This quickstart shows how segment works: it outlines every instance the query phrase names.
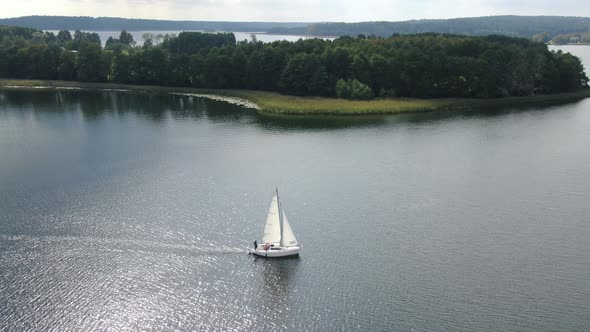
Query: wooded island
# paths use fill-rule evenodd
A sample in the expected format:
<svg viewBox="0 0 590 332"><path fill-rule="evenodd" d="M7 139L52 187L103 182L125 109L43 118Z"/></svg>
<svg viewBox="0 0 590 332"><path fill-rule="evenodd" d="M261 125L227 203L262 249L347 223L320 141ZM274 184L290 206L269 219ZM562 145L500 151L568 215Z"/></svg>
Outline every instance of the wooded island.
<svg viewBox="0 0 590 332"><path fill-rule="evenodd" d="M72 35L64 29L56 35L31 28L0 27L0 78L79 81L219 89L241 89L271 91L300 96L320 96L353 99L370 99L378 97L441 98L491 98L575 92L588 86L588 78L579 59L568 53L549 51L546 44L525 39L494 35L488 36L465 36L428 33L412 35L394 35L388 38L360 36L354 37L341 37L334 40L312 39L266 43L256 41L255 37L248 41L236 41L234 33L215 33L183 32L176 36L148 36L142 46L136 46L131 34L123 30L118 39L109 38L104 49L97 34L77 31Z"/></svg>

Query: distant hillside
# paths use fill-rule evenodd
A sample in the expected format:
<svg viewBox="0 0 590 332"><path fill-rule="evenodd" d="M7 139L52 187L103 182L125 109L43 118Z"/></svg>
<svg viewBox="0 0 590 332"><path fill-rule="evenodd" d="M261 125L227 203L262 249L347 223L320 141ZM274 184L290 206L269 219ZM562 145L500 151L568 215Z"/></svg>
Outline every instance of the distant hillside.
<svg viewBox="0 0 590 332"><path fill-rule="evenodd" d="M178 21L143 19L133 19L105 17L29 16L16 18L0 19L0 25L17 26L46 30L119 31L124 29L130 31L187 30L247 32L265 32L276 34L322 36L356 36L360 34L368 36L372 35L387 37L393 34L440 33L463 35L483 35L498 34L512 36L532 38L536 41L545 42L556 39L555 43L563 43L564 38L570 39L585 33L590 33L590 17L536 16L496 16L448 19L430 19L395 22L324 23L270 22L185 21Z"/></svg>
<svg viewBox="0 0 590 332"><path fill-rule="evenodd" d="M24 16L24 17L0 19L0 25L28 27L45 30L72 30L101 31L107 30L112 31L126 30L130 31L159 30L189 30L222 31L259 32L265 32L274 27L289 28L305 27L310 23L268 22L234 22L212 21L176 21L145 19L133 19L106 17L100 17L96 18L90 17L46 16Z"/></svg>
<svg viewBox="0 0 590 332"><path fill-rule="evenodd" d="M325 36L341 36L345 35L354 36L361 34L386 37L396 33L403 34L410 34L431 32L467 35L483 35L496 34L525 37L531 37L536 34L547 33L551 39L555 35L578 32L590 32L590 17L533 16L490 16L484 17L445 19L429 19L398 22L370 22L348 23L320 23L310 24L305 27L274 27L268 32L278 34L306 35Z"/></svg>

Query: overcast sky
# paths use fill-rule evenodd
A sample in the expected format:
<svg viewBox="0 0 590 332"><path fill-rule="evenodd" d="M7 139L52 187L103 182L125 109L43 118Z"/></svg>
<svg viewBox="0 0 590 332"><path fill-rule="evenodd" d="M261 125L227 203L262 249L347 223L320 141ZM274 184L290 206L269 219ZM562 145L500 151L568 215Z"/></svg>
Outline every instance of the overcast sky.
<svg viewBox="0 0 590 332"><path fill-rule="evenodd" d="M580 0L523 0L519 1L509 0L450 0L444 1L422 0L280 0L11 0L2 6L0 17L15 17L29 15L104 16L115 17L165 19L176 20L249 21L340 21L349 22L377 20L394 21L427 18L447 18L511 14L516 15L541 15L590 16L590 1Z"/></svg>

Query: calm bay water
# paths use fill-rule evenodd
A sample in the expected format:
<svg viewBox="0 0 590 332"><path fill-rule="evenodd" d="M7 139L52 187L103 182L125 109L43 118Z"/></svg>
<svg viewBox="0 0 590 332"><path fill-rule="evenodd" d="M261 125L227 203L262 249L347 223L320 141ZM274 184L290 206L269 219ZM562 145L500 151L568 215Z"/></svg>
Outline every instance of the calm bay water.
<svg viewBox="0 0 590 332"><path fill-rule="evenodd" d="M0 90L0 325L3 330L204 330L209 331L276 330L531 331L582 331L590 327L590 99L561 106L353 118L330 117L315 119L261 116L246 108L193 97L116 92ZM278 261L256 259L245 252L255 238L260 240L267 208L275 186L279 187L291 225L303 246L301 258Z"/></svg>
<svg viewBox="0 0 590 332"><path fill-rule="evenodd" d="M268 34L259 32L233 32L237 41L251 40L251 35L254 34L258 41L266 42L283 41L281 40L292 41L296 41L300 39L316 38L329 39L335 39L331 37L313 37L307 36L285 35ZM143 35L147 32L155 35L162 34L160 35L172 34L177 35L184 30L177 30L173 31L167 30L162 30L160 31L129 31L138 45L143 45ZM104 47L109 37L115 38L119 38L121 31L89 31L92 32L96 32L99 36ZM56 36L60 30L47 30L49 32L53 32ZM73 37L74 31L70 31Z"/></svg>
<svg viewBox="0 0 590 332"><path fill-rule="evenodd" d="M236 106L196 98L103 92L2 91L0 101L0 325L9 330L178 329L230 330L269 329L286 330L359 329L382 330L582 330L590 324L590 206L590 99L558 107L466 113L422 114L356 119L327 118L316 120L264 117ZM305 249L299 260L271 261L255 259L244 252L254 239L260 238L267 207L274 187L279 185L292 225Z"/></svg>

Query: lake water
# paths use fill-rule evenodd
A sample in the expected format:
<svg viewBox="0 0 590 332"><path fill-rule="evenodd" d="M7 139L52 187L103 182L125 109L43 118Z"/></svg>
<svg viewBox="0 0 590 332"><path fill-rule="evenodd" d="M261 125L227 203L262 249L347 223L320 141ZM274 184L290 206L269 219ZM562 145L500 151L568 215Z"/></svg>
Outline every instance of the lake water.
<svg viewBox="0 0 590 332"><path fill-rule="evenodd" d="M82 331L100 330L309 331L337 330L408 331L582 331L590 324L590 99L560 106L367 117L330 117L311 119L257 115L254 111L225 103L186 96L115 92L2 90L0 94L0 326L7 331L37 330ZM260 237L274 187L278 186L291 224L303 247L301 258L277 261L256 259L245 252Z"/></svg>
<svg viewBox="0 0 590 332"><path fill-rule="evenodd" d="M332 40L332 37L313 37L307 36L285 35L268 34L259 32L233 32L236 38L236 41L251 40L251 35L254 34L258 41L266 42L281 41L283 40L288 41L296 41L300 39L319 38ZM178 30L176 31L129 31L138 45L143 45L144 40L143 37L144 33L152 33L155 35L161 34L162 35L171 34L177 35L184 30ZM121 31L90 31L92 32L96 32L100 37L103 47L105 44L109 37L115 38L119 38ZM47 30L49 32L53 32L56 36L60 30ZM73 37L74 31L70 31Z"/></svg>

